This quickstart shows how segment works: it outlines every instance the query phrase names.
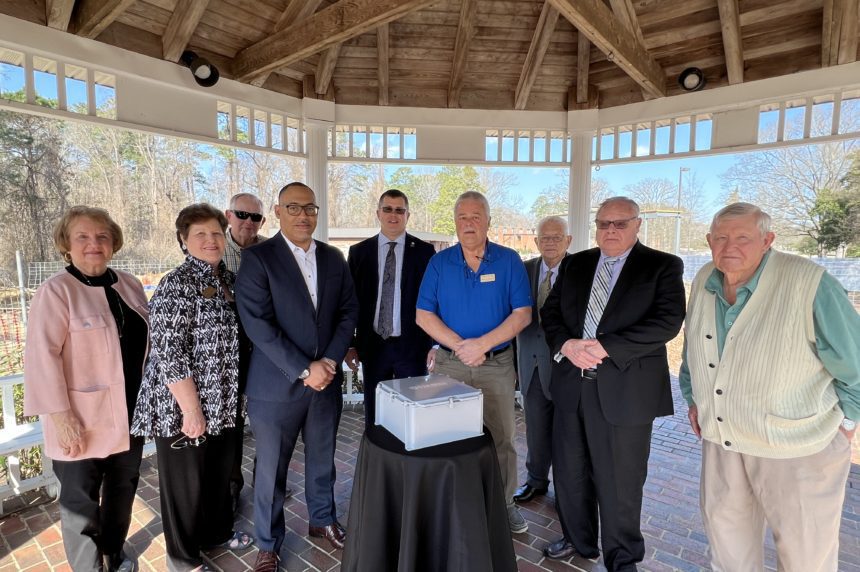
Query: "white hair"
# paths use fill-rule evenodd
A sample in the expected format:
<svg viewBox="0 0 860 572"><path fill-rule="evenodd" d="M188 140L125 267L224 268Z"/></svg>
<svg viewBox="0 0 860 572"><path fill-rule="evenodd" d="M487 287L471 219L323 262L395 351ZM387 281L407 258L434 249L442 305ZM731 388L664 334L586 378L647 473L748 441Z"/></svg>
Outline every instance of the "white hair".
<svg viewBox="0 0 860 572"><path fill-rule="evenodd" d="M490 206L487 198L483 193L476 191L466 191L458 197L454 205L454 214L456 215L460 203L466 200L474 200L480 202L483 206L488 219L490 216Z"/></svg>
<svg viewBox="0 0 860 572"><path fill-rule="evenodd" d="M640 213L640 208L637 202L625 196L616 196L605 199L599 206L598 213L610 204L618 203L623 204L630 208L633 212L635 217L639 217Z"/></svg>
<svg viewBox="0 0 860 572"><path fill-rule="evenodd" d="M544 217L538 221L536 228L539 237L543 228L547 224L553 222L561 225L563 229L563 234L566 236L568 233L568 225L567 220L562 217L554 215Z"/></svg>
<svg viewBox="0 0 860 572"><path fill-rule="evenodd" d="M264 205L261 199L252 193L242 192L243 193L238 193L232 196L229 203L229 209L231 210L235 209L236 204L240 199L245 198L249 198L254 200L258 205L261 212L264 210Z"/></svg>
<svg viewBox="0 0 860 572"><path fill-rule="evenodd" d="M728 205L719 210L714 216L711 223L709 232L713 232L719 222L724 219L741 217L750 215L754 215L757 225L762 236L770 232L771 222L771 217L759 207L750 203L742 202L737 202Z"/></svg>

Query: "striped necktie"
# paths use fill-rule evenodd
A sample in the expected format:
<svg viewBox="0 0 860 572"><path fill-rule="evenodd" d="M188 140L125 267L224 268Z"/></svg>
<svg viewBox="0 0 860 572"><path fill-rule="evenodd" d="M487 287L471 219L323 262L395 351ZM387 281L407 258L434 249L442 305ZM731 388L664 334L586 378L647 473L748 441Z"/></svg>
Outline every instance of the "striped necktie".
<svg viewBox="0 0 860 572"><path fill-rule="evenodd" d="M395 252L396 242L392 241L388 243L389 249L386 256L383 269L383 275L379 308L379 315L376 331L384 340L392 335L394 330L394 318L393 314L394 308L396 265Z"/></svg>
<svg viewBox="0 0 860 572"><path fill-rule="evenodd" d="M598 325L600 321L609 296L609 286L611 279L613 267L618 261L619 257L607 257L595 276L592 286L587 309L583 331L582 339L591 339L595 338Z"/></svg>

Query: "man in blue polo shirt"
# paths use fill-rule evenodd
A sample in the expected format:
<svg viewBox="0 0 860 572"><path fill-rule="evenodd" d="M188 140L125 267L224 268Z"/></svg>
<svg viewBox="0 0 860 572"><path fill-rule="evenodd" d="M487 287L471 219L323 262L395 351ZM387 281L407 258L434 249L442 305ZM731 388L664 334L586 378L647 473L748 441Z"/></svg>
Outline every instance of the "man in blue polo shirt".
<svg viewBox="0 0 860 572"><path fill-rule="evenodd" d="M427 268L418 294L416 323L440 344L433 372L444 374L482 390L484 397L484 421L493 438L500 466L510 528L515 533L523 533L529 527L513 501L517 478L517 457L514 445L515 426L514 405L515 367L511 341L531 320L531 296L526 270L518 254L511 249L489 242L487 236L490 220L489 204L485 196L477 191L467 191L457 199L454 210L456 229L459 243L434 255Z"/></svg>

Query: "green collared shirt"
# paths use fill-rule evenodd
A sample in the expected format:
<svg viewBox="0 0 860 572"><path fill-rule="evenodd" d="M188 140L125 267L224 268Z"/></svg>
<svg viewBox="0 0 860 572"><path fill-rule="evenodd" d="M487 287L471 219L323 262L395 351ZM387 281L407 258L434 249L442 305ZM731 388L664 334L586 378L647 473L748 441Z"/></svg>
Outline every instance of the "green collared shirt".
<svg viewBox="0 0 860 572"><path fill-rule="evenodd" d="M860 420L860 316L853 307L840 283L831 275L824 271L817 288L813 304L814 331L818 358L834 378L833 383L843 411L846 417L855 420ZM763 269L770 255L768 251L751 279L737 290L736 303L730 304L725 298L723 292L723 273L714 268L703 288L715 294L716 306L715 318L718 349L721 358L728 333L757 286ZM679 384L683 395L689 405L693 404L690 372L687 363L686 339L679 376Z"/></svg>

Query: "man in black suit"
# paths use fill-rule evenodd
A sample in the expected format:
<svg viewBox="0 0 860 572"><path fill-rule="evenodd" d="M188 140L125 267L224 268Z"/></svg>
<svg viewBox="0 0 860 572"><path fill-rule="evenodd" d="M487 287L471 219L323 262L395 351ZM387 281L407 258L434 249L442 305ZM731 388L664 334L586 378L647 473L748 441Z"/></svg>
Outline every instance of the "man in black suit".
<svg viewBox="0 0 860 572"><path fill-rule="evenodd" d="M349 248L348 262L355 285L360 308L354 346L347 352L346 363L356 370L360 361L363 365L365 426L372 426L375 418L375 390L379 381L424 375L426 371L427 356L433 341L415 322L417 295L428 262L435 252L432 245L406 233L406 224L410 216L407 196L401 190L391 189L384 192L380 197L376 214L381 226L380 233Z"/></svg>
<svg viewBox="0 0 860 572"><path fill-rule="evenodd" d="M523 398L526 426L527 455L526 459L527 481L515 491L513 498L518 504L528 502L537 496L546 494L548 488L552 449L552 430L554 411L549 388L552 360L538 314L558 276L561 263L566 256L571 243L566 220L557 216L548 216L538 222L535 242L541 255L525 262L532 296L532 322L517 335L517 366L519 383Z"/></svg>
<svg viewBox="0 0 860 572"><path fill-rule="evenodd" d="M682 280L683 264L678 257L648 248L638 242L637 236L641 222L638 205L628 198L617 197L606 200L598 210L596 240L598 247L571 255L563 264L560 275L541 312L543 326L554 360L550 389L555 409L553 432L553 465L558 509L564 537L543 550L549 558L567 558L576 552L587 558L597 558L598 507L604 564L610 572L636 570L636 564L644 558L644 541L640 529L642 491L646 479L652 426L655 417L674 414L665 344L678 334L685 315L685 294Z"/></svg>
<svg viewBox="0 0 860 572"><path fill-rule="evenodd" d="M256 441L257 467L254 485L254 512L256 541L260 550L254 567L255 572L276 572L278 565L278 553L286 533L283 508L287 469L300 431L305 447L305 495L309 518L309 536L326 538L335 548L343 548L345 532L337 520L333 489L336 474L334 463L335 442L342 406L342 374L340 364L346 353L357 322L358 306L349 269L340 251L312 238L319 210L312 189L301 183L290 183L281 189L274 211L282 231L270 239L244 250L236 289L237 303L243 326L254 345L249 366L247 390L249 418Z"/></svg>

